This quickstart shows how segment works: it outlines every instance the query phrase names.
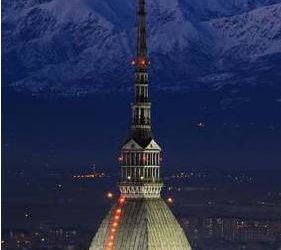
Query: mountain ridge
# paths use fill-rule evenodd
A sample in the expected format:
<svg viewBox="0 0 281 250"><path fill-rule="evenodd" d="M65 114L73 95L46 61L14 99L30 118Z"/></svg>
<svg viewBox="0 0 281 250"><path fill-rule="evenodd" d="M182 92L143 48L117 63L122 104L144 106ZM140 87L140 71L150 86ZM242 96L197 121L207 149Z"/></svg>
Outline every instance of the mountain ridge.
<svg viewBox="0 0 281 250"><path fill-rule="evenodd" d="M98 1L82 0L61 1L55 0L28 0L22 1L6 0L3 4L3 58L6 66L3 70L3 81L5 85L11 86L18 90L25 89L36 94L44 93L74 95L100 91L131 90L133 80L130 62L134 54L135 26L135 14L136 2L121 0L119 5L110 1L105 1L99 5ZM156 0L158 1L148 1L149 49L152 66L150 70L153 88L157 90L181 90L209 88L220 90L230 86L236 89L260 85L267 85L274 90L280 90L279 84L281 77L278 67L281 62L281 1L254 0L242 1L232 0L227 2L220 0L178 1Z"/></svg>

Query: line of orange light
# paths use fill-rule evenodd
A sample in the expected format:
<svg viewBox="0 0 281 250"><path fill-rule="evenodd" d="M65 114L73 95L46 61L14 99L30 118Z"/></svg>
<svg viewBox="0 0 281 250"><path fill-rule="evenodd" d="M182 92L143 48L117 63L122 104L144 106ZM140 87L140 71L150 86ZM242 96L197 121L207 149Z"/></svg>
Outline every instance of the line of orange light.
<svg viewBox="0 0 281 250"><path fill-rule="evenodd" d="M117 231L121 217L122 209L125 201L125 197L121 196L119 197L116 208L113 212L112 217L112 219L110 225L111 225L109 229L109 236L107 240L106 246L106 250L112 250L114 246L114 240L116 236Z"/></svg>

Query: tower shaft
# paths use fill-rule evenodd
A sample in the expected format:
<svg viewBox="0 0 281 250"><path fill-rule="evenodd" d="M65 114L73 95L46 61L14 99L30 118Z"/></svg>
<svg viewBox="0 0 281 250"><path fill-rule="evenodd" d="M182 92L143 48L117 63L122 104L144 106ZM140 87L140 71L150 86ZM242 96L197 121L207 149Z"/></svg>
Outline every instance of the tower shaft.
<svg viewBox="0 0 281 250"><path fill-rule="evenodd" d="M135 70L134 89L134 101L132 104L132 114L131 137L122 147L120 159L121 167L121 172L120 191L125 196L134 198L153 197L160 197L160 193L162 186L160 174L161 149L157 143L153 139L151 124L151 104L149 100L148 68L149 64L147 53L145 11L145 0L139 0L138 15L137 44L135 57L132 64L133 64Z"/></svg>
<svg viewBox="0 0 281 250"><path fill-rule="evenodd" d="M140 57L146 57L147 55L146 36L146 32L145 17L146 13L145 12L145 0L139 0L138 20L138 24L137 43L137 56Z"/></svg>
<svg viewBox="0 0 281 250"><path fill-rule="evenodd" d="M149 102L148 83L148 68L149 62L147 54L146 37L145 14L145 0L139 0L138 19L137 42L136 53L134 61L133 59L133 64L135 68L135 82L134 87L135 97L134 102L132 105L132 136L136 141L140 141L142 145L152 138L151 123L151 103Z"/></svg>

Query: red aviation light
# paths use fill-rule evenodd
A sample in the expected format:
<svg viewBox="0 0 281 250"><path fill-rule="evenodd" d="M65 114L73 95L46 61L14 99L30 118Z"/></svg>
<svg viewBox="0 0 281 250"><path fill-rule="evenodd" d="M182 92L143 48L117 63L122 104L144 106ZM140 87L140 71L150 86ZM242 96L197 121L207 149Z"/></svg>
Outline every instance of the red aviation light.
<svg viewBox="0 0 281 250"><path fill-rule="evenodd" d="M140 57L136 57L134 60L133 59L131 64L134 66L141 67L146 67L151 64L150 63L150 62L147 57L146 57L138 56Z"/></svg>

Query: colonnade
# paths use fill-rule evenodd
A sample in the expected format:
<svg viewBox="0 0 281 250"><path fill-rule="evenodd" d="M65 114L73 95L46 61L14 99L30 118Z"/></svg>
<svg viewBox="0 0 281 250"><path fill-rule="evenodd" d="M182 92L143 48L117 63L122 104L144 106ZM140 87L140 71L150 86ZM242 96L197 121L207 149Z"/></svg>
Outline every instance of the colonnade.
<svg viewBox="0 0 281 250"><path fill-rule="evenodd" d="M126 166L128 167L123 166L121 172L121 178L124 180L159 180L160 178L160 167L140 167Z"/></svg>
<svg viewBox="0 0 281 250"><path fill-rule="evenodd" d="M155 152L150 153L136 152L127 152L129 153L123 152L120 158L120 162L122 166L159 166L161 161L160 154L159 152L155 153Z"/></svg>

